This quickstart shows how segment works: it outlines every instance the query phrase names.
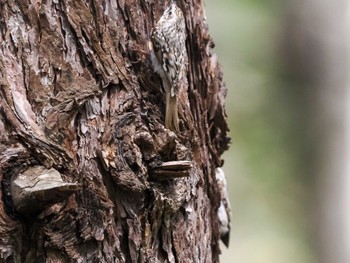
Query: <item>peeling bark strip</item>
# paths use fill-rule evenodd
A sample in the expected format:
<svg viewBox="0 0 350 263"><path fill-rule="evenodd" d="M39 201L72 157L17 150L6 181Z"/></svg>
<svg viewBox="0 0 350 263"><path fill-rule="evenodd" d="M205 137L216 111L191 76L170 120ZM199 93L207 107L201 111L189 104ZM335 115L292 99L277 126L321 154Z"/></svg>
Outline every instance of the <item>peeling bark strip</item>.
<svg viewBox="0 0 350 263"><path fill-rule="evenodd" d="M174 1L184 14L187 32L188 86L181 90L178 99L180 133L176 134L164 128L165 99L160 92L161 80L152 68L148 46L151 30L169 3L151 0L129 1L76 0L52 1L0 1L0 195L0 262L218 262L219 248L219 230L217 212L221 199L214 169L222 165L221 155L228 147L227 127L224 106L226 91L222 81L222 73L215 56L211 54L212 42L208 33L202 1ZM16 176L22 174L26 180L38 166L43 171L57 171L62 178L61 184L79 183L82 189L65 198L54 197L50 205L41 207L40 215L25 220L17 215L24 201L17 200L15 207L12 201L11 182L16 182ZM154 180L155 173L187 175L171 180ZM175 168L163 166L168 162L183 163Z"/></svg>

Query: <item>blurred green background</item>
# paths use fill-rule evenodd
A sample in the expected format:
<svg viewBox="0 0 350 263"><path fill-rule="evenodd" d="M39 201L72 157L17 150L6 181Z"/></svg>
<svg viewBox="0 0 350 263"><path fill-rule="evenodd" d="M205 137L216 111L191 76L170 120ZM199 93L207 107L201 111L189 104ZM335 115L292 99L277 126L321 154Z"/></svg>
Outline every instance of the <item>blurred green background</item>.
<svg viewBox="0 0 350 263"><path fill-rule="evenodd" d="M307 135L302 127L303 119L303 109L300 105L297 87L298 80L287 71L284 64L283 43L284 10L283 1L271 0L206 0L206 13L210 31L215 44L214 52L218 55L224 71L224 77L228 91L226 106L232 142L230 150L224 155L225 162L224 167L228 183L232 210L230 248L226 249L221 243L222 251L221 262L254 263L293 263L297 262L308 263L316 262L311 235L309 207L310 197L310 180L306 163L308 154Z"/></svg>

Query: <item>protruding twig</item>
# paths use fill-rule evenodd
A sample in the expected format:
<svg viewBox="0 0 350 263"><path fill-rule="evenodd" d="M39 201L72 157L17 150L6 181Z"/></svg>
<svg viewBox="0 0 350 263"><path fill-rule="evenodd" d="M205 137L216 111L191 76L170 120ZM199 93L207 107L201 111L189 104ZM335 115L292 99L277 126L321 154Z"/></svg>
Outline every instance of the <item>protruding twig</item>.
<svg viewBox="0 0 350 263"><path fill-rule="evenodd" d="M191 161L170 161L168 162L164 162L159 166L152 170L151 173L152 178L156 179L157 180L165 180L184 177L188 177L190 175L190 171L192 167Z"/></svg>
<svg viewBox="0 0 350 263"><path fill-rule="evenodd" d="M48 206L63 200L74 192L80 189L80 185L76 183L72 183L64 182L59 172L53 168L47 169L42 166L29 167L26 171L14 176L11 180L11 194L14 205L17 211L25 215L30 215L42 210Z"/></svg>

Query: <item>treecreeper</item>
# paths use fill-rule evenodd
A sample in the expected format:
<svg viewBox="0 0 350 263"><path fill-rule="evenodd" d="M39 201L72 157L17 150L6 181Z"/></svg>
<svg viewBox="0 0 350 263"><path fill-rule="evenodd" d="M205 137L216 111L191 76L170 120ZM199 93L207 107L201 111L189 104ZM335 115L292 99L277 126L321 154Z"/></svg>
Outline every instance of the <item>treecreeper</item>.
<svg viewBox="0 0 350 263"><path fill-rule="evenodd" d="M161 17L152 31L150 44L152 64L155 72L158 73L161 78L166 97L165 127L173 131L178 132L179 130L178 105L178 97L179 91L187 82L185 81L186 75L187 52L186 47L186 26L183 14L180 8L171 0L170 6L166 9Z"/></svg>

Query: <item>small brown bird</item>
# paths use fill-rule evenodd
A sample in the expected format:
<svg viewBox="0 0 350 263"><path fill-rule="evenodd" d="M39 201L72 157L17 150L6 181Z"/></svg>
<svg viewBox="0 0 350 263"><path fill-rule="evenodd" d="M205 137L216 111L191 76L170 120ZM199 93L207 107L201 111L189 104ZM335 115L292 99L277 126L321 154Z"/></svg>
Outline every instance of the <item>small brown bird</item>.
<svg viewBox="0 0 350 263"><path fill-rule="evenodd" d="M227 191L227 184L225 174L222 168L216 168L216 179L219 187L221 200L220 205L218 209L217 214L219 222L219 227L220 237L223 242L227 248L229 246L230 230L231 209L230 204L229 197Z"/></svg>
<svg viewBox="0 0 350 263"><path fill-rule="evenodd" d="M160 75L166 95L166 106L165 127L174 131L179 131L178 108L177 102L179 91L184 82L183 80L186 75L186 64L187 58L186 43L186 28L184 16L180 8L171 0L170 6L166 9L154 28L153 28L151 37L152 49L151 57L154 70Z"/></svg>

